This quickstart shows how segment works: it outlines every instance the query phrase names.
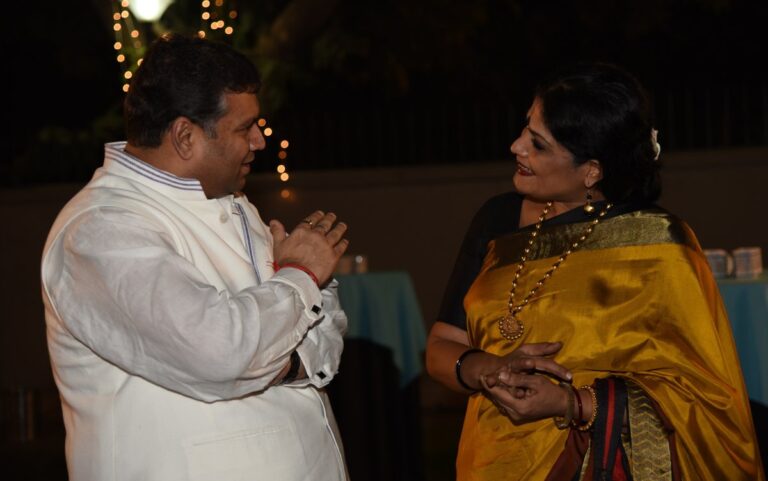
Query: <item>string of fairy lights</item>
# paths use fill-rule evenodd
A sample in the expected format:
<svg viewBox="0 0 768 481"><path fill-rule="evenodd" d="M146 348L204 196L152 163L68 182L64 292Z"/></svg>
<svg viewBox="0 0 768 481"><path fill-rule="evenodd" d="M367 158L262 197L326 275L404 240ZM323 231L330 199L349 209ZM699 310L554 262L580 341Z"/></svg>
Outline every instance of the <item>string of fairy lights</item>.
<svg viewBox="0 0 768 481"><path fill-rule="evenodd" d="M222 30L226 36L234 34L234 27L231 25L227 25L227 21L234 22L238 15L236 9L227 9L224 5L224 0L215 0L212 2L209 0L203 0L201 3L201 29L197 32L201 38L205 38L207 34L205 30L206 27L213 31Z"/></svg>
<svg viewBox="0 0 768 481"><path fill-rule="evenodd" d="M113 46L117 53L116 59L121 68L123 92L128 92L130 88L130 81L136 68L141 64L146 47L141 38L141 33L134 22L131 12L131 0L114 0L112 4L113 8L113 29L115 33L115 42ZM223 32L225 36L231 36L234 32L234 23L238 17L238 12L234 7L229 8L224 0L201 0L201 25L197 35L201 38L205 38L212 33ZM290 144L287 139L282 139L279 144L277 173L281 182L287 182L290 178L287 167L288 148ZM271 138L274 134L274 129L268 125L266 118L261 117L257 122L265 138ZM293 195L289 189L281 189L280 195L284 200L289 198ZM154 5L153 7L161 10L157 13L158 19L165 5ZM161 4L170 2L157 2Z"/></svg>
<svg viewBox="0 0 768 481"><path fill-rule="evenodd" d="M116 59L121 68L123 82L122 90L127 93L130 87L129 81L133 75L133 71L140 65L145 48L141 40L140 31L136 28L129 7L129 0L121 0L112 2L113 10L113 29L115 33L115 41L113 47L117 53Z"/></svg>

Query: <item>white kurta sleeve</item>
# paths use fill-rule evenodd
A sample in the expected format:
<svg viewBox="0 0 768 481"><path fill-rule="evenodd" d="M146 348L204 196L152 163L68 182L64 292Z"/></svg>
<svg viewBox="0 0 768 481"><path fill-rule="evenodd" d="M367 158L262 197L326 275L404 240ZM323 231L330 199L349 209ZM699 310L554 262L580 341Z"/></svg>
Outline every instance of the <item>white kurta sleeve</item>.
<svg viewBox="0 0 768 481"><path fill-rule="evenodd" d="M160 225L141 216L115 208L99 208L85 212L71 221L51 244L43 260L42 274L45 291L61 323L74 337L98 355L131 374L139 376L166 388L203 401L229 399L265 389L281 369L296 346L311 339L306 332L314 325L326 333L321 317L325 314L332 331L327 341L319 334L315 348L338 350L336 334L342 321L340 314L322 310L323 297L308 275L296 269L284 269L260 285L232 293L215 288L194 265L177 253L172 240ZM337 368L319 352L314 352L311 358L322 357L323 361L311 367L318 372Z"/></svg>
<svg viewBox="0 0 768 481"><path fill-rule="evenodd" d="M298 387L311 384L317 387L322 387L329 383L337 373L343 349L343 336L347 328L347 318L339 303L338 294L338 282L334 278L322 292L322 308L324 316L320 322L307 332L307 336L298 347L297 351L307 373L308 378L297 381L289 385Z"/></svg>

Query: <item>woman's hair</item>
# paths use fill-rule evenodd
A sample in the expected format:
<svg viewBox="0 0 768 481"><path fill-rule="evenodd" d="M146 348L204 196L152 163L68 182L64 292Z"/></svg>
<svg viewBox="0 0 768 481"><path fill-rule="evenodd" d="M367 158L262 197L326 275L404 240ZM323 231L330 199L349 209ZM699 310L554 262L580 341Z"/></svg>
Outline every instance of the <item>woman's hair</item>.
<svg viewBox="0 0 768 481"><path fill-rule="evenodd" d="M602 64L588 64L574 67L539 85L536 91L536 97L539 101L544 123L558 142L573 154L576 164L581 164L591 159L599 160L603 170L603 179L595 186L611 202L654 202L661 194L660 167L652 138L652 109L647 93L634 77L617 66Z"/></svg>
<svg viewBox="0 0 768 481"><path fill-rule="evenodd" d="M228 46L199 38L168 34L158 39L149 49L131 81L129 91L124 100L124 116L127 139L133 145L144 147L159 147L162 137L176 118L183 116L204 128L208 136L215 137L215 124L225 112L224 93L256 93L260 86L260 77L256 68L246 57Z"/></svg>

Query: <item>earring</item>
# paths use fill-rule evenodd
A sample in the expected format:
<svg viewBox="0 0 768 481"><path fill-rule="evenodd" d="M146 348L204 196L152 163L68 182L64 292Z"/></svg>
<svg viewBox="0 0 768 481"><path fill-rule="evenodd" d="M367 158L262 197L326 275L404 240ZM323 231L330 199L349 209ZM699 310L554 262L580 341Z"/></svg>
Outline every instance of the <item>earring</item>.
<svg viewBox="0 0 768 481"><path fill-rule="evenodd" d="M586 202L584 206L583 207L584 212L587 214L591 214L595 211L595 207L592 204L592 189L588 188L586 196Z"/></svg>

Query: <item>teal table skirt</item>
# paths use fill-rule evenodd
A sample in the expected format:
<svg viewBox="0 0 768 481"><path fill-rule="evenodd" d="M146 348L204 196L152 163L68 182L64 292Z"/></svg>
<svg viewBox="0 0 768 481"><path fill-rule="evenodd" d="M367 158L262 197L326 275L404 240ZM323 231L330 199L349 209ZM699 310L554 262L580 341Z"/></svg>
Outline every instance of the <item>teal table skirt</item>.
<svg viewBox="0 0 768 481"><path fill-rule="evenodd" d="M422 354L426 344L426 334L422 316L411 279L407 273L397 271L335 276L340 283L339 290L340 302L349 319L349 325L346 338L364 339L389 348L393 354L393 360L400 372L400 387L404 386L420 375L423 370Z"/></svg>
<svg viewBox="0 0 768 481"><path fill-rule="evenodd" d="M748 392L750 398L768 406L768 277L764 276L754 280L722 279L718 280L719 289L729 316Z"/></svg>

